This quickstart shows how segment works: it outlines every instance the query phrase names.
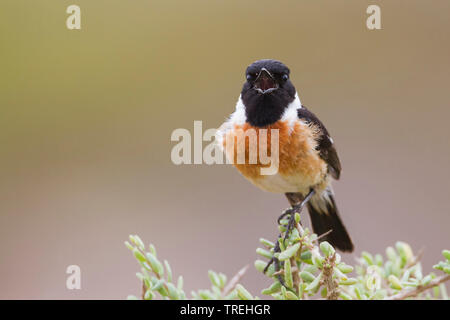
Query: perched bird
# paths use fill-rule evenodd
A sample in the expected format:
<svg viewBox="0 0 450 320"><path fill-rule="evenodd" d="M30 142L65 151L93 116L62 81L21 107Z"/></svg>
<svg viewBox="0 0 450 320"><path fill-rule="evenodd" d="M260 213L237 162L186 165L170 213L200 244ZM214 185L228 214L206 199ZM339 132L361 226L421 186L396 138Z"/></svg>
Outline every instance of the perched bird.
<svg viewBox="0 0 450 320"><path fill-rule="evenodd" d="M282 62L275 60L268 59L256 61L246 68L246 80L244 84L234 112L217 131L216 138L222 146L227 156L242 175L255 185L266 191L285 194L291 206L292 210L285 212L278 220L290 215L288 228L292 228L294 221L293 211L298 212L306 205L310 214L313 230L319 235L326 234L321 240L326 240L342 251L352 251L354 246L346 229L340 218L331 184L331 178L339 179L341 171L341 165L333 141L324 125L314 114L301 104L298 94L290 79L290 70ZM234 150L225 148L226 139L234 136L238 130L245 132L252 129L259 135L262 129L278 129L279 143L279 156L278 171L272 175L262 175L258 169L266 165L261 163L236 163ZM247 140L246 151L249 149Z"/></svg>

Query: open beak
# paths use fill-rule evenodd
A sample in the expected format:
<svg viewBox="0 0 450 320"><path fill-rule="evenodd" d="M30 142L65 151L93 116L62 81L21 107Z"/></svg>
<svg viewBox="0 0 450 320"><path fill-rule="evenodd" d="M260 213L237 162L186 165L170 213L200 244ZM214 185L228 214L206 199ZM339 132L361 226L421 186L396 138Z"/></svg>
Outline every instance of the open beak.
<svg viewBox="0 0 450 320"><path fill-rule="evenodd" d="M277 89L278 89L278 84L275 80L275 79L272 75L267 69L263 68L262 68L257 77L255 81L254 88L259 92L263 94L269 93Z"/></svg>

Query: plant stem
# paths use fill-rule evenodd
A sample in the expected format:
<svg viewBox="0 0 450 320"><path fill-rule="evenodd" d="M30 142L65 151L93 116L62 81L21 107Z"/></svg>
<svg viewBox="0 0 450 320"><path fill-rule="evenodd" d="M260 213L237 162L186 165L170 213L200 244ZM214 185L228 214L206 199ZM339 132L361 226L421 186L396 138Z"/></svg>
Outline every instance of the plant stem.
<svg viewBox="0 0 450 320"><path fill-rule="evenodd" d="M450 280L450 275L445 275L440 277L436 278L426 285L421 285L411 290L405 291L392 296L386 298L386 300L403 300L407 298L414 297L425 291L434 287L449 280Z"/></svg>
<svg viewBox="0 0 450 320"><path fill-rule="evenodd" d="M236 286L249 268L249 265L247 265L237 272L237 273L228 283L224 288L223 291L223 296L227 296Z"/></svg>
<svg viewBox="0 0 450 320"><path fill-rule="evenodd" d="M328 261L324 263L323 271L323 275L324 277L323 282L325 286L327 289L327 295L326 299L331 300L337 300L339 296L339 286L337 282L333 277L333 270L335 263L336 255L335 253L329 258L327 258Z"/></svg>

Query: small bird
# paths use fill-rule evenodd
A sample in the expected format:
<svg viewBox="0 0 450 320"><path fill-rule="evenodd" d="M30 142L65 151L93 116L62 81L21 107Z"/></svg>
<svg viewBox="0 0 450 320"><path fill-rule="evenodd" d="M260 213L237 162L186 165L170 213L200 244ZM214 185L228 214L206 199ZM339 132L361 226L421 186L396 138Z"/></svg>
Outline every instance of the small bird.
<svg viewBox="0 0 450 320"><path fill-rule="evenodd" d="M301 104L298 94L290 79L290 69L278 60L264 59L252 63L246 70L246 80L244 84L234 112L217 131L216 138L221 145L227 157L245 178L263 190L276 193L284 193L292 207L278 218L278 222L289 214L288 230L294 226L294 212L299 212L306 205L309 212L314 232L319 235L323 235L322 240L326 240L339 250L351 252L354 247L351 239L339 215L331 185L331 178L339 179L341 171L341 164L333 140L324 125L314 114ZM264 129L278 129L279 141L279 152L278 171L272 175L263 175L257 169L265 166L261 163L235 163L235 154L225 147L226 139L236 135L237 129L245 132L252 129L258 134Z"/></svg>

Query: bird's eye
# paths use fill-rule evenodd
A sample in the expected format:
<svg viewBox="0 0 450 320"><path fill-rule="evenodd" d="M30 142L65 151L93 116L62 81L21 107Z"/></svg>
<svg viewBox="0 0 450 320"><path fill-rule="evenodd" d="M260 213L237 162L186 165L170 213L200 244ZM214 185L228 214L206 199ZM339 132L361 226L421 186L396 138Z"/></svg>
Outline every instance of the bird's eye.
<svg viewBox="0 0 450 320"><path fill-rule="evenodd" d="M254 74L247 74L246 77L247 80L250 81L254 79L255 78Z"/></svg>
<svg viewBox="0 0 450 320"><path fill-rule="evenodd" d="M287 74L283 74L282 76L282 80L285 81L286 81L290 78L289 77Z"/></svg>

